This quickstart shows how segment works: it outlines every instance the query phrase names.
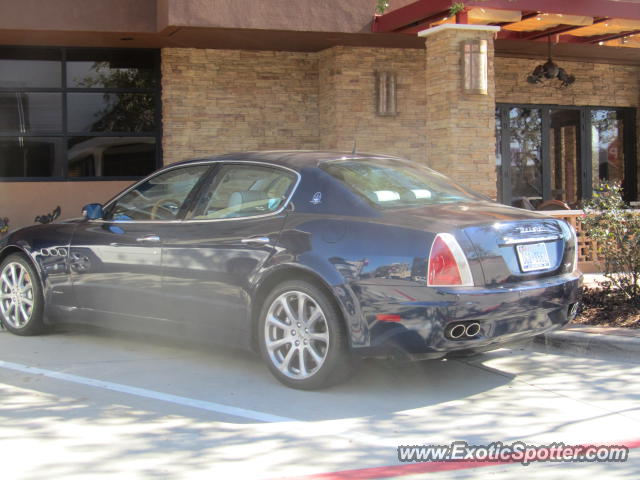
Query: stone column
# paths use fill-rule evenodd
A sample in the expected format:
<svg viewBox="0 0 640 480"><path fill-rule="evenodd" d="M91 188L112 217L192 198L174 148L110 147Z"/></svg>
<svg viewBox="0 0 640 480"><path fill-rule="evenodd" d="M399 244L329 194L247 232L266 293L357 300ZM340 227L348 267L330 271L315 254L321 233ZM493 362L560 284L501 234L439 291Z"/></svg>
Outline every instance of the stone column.
<svg viewBox="0 0 640 480"><path fill-rule="evenodd" d="M494 58L493 37L500 27L473 25L446 24L423 31L419 35L426 38L426 62L427 122L426 126L427 148L427 162L432 168L477 191L491 197L496 198L496 164ZM463 89L463 45L464 40L487 40L488 70L488 83L487 94L465 93Z"/></svg>

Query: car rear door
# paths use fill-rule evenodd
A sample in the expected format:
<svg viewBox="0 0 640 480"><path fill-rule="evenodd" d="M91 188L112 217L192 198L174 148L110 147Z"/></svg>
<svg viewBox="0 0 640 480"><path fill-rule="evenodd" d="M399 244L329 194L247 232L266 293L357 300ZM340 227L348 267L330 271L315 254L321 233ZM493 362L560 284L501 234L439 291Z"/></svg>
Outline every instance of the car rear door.
<svg viewBox="0 0 640 480"><path fill-rule="evenodd" d="M251 287L254 277L273 253L286 216L285 206L298 179L298 174L282 167L250 163L220 164L206 187L201 189L182 227L163 239L163 295L169 300L167 314L172 318L182 323L186 334L206 335L208 339L218 339L227 344L245 343L248 339Z"/></svg>

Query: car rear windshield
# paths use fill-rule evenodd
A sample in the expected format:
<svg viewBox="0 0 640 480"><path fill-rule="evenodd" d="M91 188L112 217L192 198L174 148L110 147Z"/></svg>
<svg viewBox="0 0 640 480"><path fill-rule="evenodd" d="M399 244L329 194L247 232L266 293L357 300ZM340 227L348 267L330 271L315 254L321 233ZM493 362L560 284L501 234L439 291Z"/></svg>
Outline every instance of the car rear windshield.
<svg viewBox="0 0 640 480"><path fill-rule="evenodd" d="M363 197L376 206L382 208L401 208L417 206L476 201L484 198L455 183L443 175L426 167L412 164L406 161L380 158L357 159L339 160L325 163L320 166L325 172L344 183L355 193Z"/></svg>

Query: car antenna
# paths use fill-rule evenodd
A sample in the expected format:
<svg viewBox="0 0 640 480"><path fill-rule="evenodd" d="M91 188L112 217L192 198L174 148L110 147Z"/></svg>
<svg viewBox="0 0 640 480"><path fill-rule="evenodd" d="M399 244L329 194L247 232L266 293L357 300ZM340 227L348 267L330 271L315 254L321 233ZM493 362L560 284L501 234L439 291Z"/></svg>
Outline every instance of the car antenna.
<svg viewBox="0 0 640 480"><path fill-rule="evenodd" d="M357 143L356 138L354 138L353 143L352 153L354 156L357 152L356 153L357 147Z"/></svg>

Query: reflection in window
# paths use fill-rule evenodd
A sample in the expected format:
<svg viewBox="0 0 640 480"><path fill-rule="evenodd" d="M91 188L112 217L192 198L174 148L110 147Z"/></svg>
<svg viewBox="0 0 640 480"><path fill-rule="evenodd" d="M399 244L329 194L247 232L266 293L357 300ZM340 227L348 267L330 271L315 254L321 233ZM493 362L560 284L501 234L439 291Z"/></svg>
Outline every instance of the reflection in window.
<svg viewBox="0 0 640 480"><path fill-rule="evenodd" d="M75 178L108 177L139 177L151 173L157 166L157 145L160 134L156 120L159 91L157 51L130 49L87 49L0 47L0 133L3 137L4 158L0 158L0 177L66 176Z"/></svg>
<svg viewBox="0 0 640 480"><path fill-rule="evenodd" d="M394 160L378 159L364 159L329 162L321 165L322 169L330 175L347 185L351 191L365 198L376 207L385 208L402 208L426 205L431 205L469 201L478 199L476 195L449 180L445 177L429 169Z"/></svg>
<svg viewBox="0 0 640 480"><path fill-rule="evenodd" d="M69 141L69 147L68 154L69 158L68 177L115 177L144 176L155 169L156 147L154 137L72 137Z"/></svg>
<svg viewBox="0 0 640 480"><path fill-rule="evenodd" d="M582 201L591 197L593 188L603 181L615 182L623 184L625 201L634 201L637 194L636 167L637 162L632 150L636 142L635 129L636 108L555 106L497 105L499 115L509 114L509 123L497 124L496 137L502 136L504 146L509 145L511 168L505 169L506 159L499 156L501 152L497 149L497 162L503 166L502 175L498 175L498 186L501 190L503 202L531 208L538 207L539 198L543 197L547 207L581 208ZM517 189L511 193L508 188L512 185ZM543 133L542 125L549 126ZM543 152L548 155L543 162ZM525 198L530 205L525 205Z"/></svg>
<svg viewBox="0 0 640 480"><path fill-rule="evenodd" d="M266 167L239 165L230 165L222 168L211 186L211 190L203 193L202 198L206 203L196 207L195 219L216 219L244 217L262 215L277 211L283 204L294 182L294 174L285 170Z"/></svg>
<svg viewBox="0 0 640 480"><path fill-rule="evenodd" d="M550 122L549 142L550 154L550 166L551 194L553 199L559 200L576 207L583 194L583 187L581 179L582 160L580 153L580 135L581 115L579 110L570 108L556 108L549 110Z"/></svg>
<svg viewBox="0 0 640 480"><path fill-rule="evenodd" d="M9 137L0 139L0 177L44 177L59 176L60 173L56 171L57 160L61 157L62 144L61 139L41 137Z"/></svg>
<svg viewBox="0 0 640 480"><path fill-rule="evenodd" d="M62 87L61 78L61 52L57 49L48 49L26 50L17 48L5 47L0 49L0 88L20 89L29 88L58 88Z"/></svg>
<svg viewBox="0 0 640 480"><path fill-rule="evenodd" d="M132 50L122 51L115 51L78 49L68 51L66 67L67 79L67 86L75 88L111 88L134 89L153 89L155 85L153 58L145 52L141 53Z"/></svg>
<svg viewBox="0 0 640 480"><path fill-rule="evenodd" d="M623 122L616 111L612 110L595 110L591 112L592 130L592 164L593 186L597 187L600 181L605 181L622 183L624 178L623 131Z"/></svg>
<svg viewBox="0 0 640 480"><path fill-rule="evenodd" d="M58 93L10 92L12 93L0 93L0 131L20 133L33 132L62 132L62 94Z"/></svg>
<svg viewBox="0 0 640 480"><path fill-rule="evenodd" d="M513 108L509 110L510 142L510 169L512 205L531 209L534 203L541 201L543 196L542 187L542 126L541 113L540 109L520 108Z"/></svg>
<svg viewBox="0 0 640 480"><path fill-rule="evenodd" d="M68 96L68 131L75 132L148 132L155 130L155 110L153 94L128 93L71 93Z"/></svg>
<svg viewBox="0 0 640 480"><path fill-rule="evenodd" d="M209 165L199 165L175 169L156 176L143 183L123 196L110 206L105 218L117 221L146 220L175 220L178 216L182 207L190 192L205 172L209 169Z"/></svg>

